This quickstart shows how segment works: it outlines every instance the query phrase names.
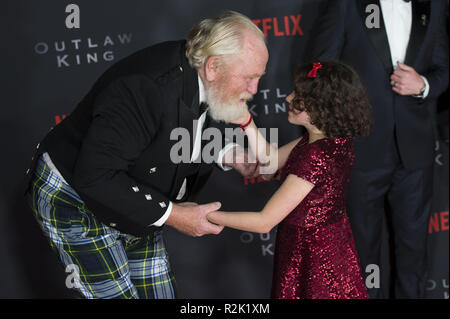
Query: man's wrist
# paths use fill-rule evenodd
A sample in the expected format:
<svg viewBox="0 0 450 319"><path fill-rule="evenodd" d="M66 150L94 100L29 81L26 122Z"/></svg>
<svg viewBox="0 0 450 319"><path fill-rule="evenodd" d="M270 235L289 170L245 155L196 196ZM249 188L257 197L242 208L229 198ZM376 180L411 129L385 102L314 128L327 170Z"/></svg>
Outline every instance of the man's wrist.
<svg viewBox="0 0 450 319"><path fill-rule="evenodd" d="M230 158L230 154L232 154L237 151L231 149L235 147L239 147L239 144L233 143L229 143L220 151L218 157L217 164L222 170L227 171L232 169L233 167L233 156L231 156L231 160L228 158Z"/></svg>
<svg viewBox="0 0 450 319"><path fill-rule="evenodd" d="M154 223L148 226L153 226L160 227L165 223L171 214L171 213L173 209L173 205L171 201L170 200L169 205L166 211L162 217Z"/></svg>
<svg viewBox="0 0 450 319"><path fill-rule="evenodd" d="M423 84L421 88L420 87L418 94L416 95L421 96L422 96L425 90L426 86L425 80L424 82L422 78Z"/></svg>
<svg viewBox="0 0 450 319"><path fill-rule="evenodd" d="M176 226L180 215L179 211L183 208L182 207L176 204L173 204L171 208L171 211L166 221L165 220L165 224L172 227Z"/></svg>
<svg viewBox="0 0 450 319"><path fill-rule="evenodd" d="M427 97L429 92L429 84L427 79L423 76L421 76L422 79L424 84L422 89L420 90L419 94L413 95L413 97L420 98L422 98L423 99Z"/></svg>

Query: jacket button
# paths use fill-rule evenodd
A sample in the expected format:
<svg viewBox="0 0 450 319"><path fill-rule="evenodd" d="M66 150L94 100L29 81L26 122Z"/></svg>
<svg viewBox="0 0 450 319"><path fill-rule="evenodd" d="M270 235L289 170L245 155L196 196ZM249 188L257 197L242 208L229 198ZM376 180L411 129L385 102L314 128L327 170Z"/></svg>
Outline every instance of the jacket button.
<svg viewBox="0 0 450 319"><path fill-rule="evenodd" d="M154 167L149 170L150 174L155 173L157 168L158 167Z"/></svg>
<svg viewBox="0 0 450 319"><path fill-rule="evenodd" d="M133 186L132 189L134 192L139 192L139 188L137 186Z"/></svg>
<svg viewBox="0 0 450 319"><path fill-rule="evenodd" d="M118 225L115 223L110 223L109 226L111 227L115 227Z"/></svg>

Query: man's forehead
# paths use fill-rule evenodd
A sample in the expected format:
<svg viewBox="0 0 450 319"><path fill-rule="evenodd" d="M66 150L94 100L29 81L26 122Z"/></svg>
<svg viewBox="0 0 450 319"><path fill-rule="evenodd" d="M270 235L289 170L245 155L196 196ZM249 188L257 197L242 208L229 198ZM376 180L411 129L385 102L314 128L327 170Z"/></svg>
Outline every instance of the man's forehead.
<svg viewBox="0 0 450 319"><path fill-rule="evenodd" d="M266 63L262 61L261 60L258 64L255 60L237 59L230 69L231 73L235 75L239 75L247 77L260 77L266 74Z"/></svg>
<svg viewBox="0 0 450 319"><path fill-rule="evenodd" d="M263 76L266 72L267 59L263 57L250 57L247 61L243 61L241 65L241 72L245 73L246 76L255 77L259 77Z"/></svg>

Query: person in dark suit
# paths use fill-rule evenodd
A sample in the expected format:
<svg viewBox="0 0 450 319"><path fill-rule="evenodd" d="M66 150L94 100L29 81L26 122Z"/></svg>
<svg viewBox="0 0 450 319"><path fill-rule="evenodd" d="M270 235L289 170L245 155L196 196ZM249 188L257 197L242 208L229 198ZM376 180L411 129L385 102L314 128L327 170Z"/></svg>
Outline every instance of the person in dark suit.
<svg viewBox="0 0 450 319"><path fill-rule="evenodd" d="M354 0L326 1L326 7L314 32L309 59L337 59L354 67L367 88L372 107L373 125L371 133L368 137L355 140L355 164L348 192L347 205L363 272L369 264L380 266L382 225L385 203L391 215L393 229L395 277L395 296L399 298L423 298L427 276L427 228L430 212L434 155L434 116L436 99L448 87L448 40L445 27L446 1ZM384 298L383 291L373 281L375 287L369 286L369 295L373 298Z"/></svg>
<svg viewBox="0 0 450 319"><path fill-rule="evenodd" d="M256 92L259 79L264 74L268 56L264 35L247 17L232 11L227 11L216 18L203 20L193 28L187 40L160 43L139 51L113 65L99 79L70 116L49 132L39 145L28 175L27 197L39 223L64 264L76 273L69 286L77 288L85 298L176 298L175 280L170 267L162 236L162 228L166 224L192 237L220 233L223 227L209 222L205 215L220 208L220 202L199 205L187 201L190 194L203 185L213 168L199 159L202 142L202 129L221 121L226 122L240 116L247 107L246 102ZM246 176L254 176L258 165L245 160L248 154L234 144L227 144L215 157L216 163L223 168L228 165ZM180 161L173 149L177 141L175 137L179 131L189 132L189 157L187 161Z"/></svg>

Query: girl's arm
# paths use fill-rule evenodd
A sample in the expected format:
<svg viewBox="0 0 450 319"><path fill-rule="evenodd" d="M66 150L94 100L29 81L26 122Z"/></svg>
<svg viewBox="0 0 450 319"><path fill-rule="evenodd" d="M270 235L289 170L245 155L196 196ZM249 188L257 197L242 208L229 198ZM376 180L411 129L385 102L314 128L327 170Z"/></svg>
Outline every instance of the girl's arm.
<svg viewBox="0 0 450 319"><path fill-rule="evenodd" d="M282 147L278 149L278 169L280 169L284 167L291 152L293 148L297 145L301 138L301 137L298 138L292 141L287 144L283 145Z"/></svg>
<svg viewBox="0 0 450 319"><path fill-rule="evenodd" d="M287 216L294 208L298 206L301 202L313 188L315 185L290 173L281 186L266 204L261 212L223 212L219 211L210 213L207 216L208 220L213 223L245 231L260 233L267 233Z"/></svg>
<svg viewBox="0 0 450 319"><path fill-rule="evenodd" d="M259 131L258 128L252 119L250 124L244 129L248 139L250 148L258 161L267 166L267 171L263 174L269 174L275 172L284 166L291 151L295 146L299 142L300 138L298 138L278 149L269 144L264 137ZM236 121L235 124L242 124L247 122L250 116L248 111L244 116Z"/></svg>

